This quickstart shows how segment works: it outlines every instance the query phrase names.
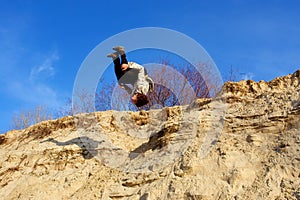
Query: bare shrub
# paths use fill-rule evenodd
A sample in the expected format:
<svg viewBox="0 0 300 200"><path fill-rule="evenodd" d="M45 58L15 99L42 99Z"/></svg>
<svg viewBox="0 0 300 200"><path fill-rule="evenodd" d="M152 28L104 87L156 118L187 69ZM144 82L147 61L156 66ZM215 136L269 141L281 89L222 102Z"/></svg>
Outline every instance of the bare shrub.
<svg viewBox="0 0 300 200"><path fill-rule="evenodd" d="M46 106L38 106L30 110L22 110L19 112L15 114L14 114L11 127L13 129L23 129L28 127L39 122L52 119L53 117L52 113L48 110Z"/></svg>
<svg viewBox="0 0 300 200"><path fill-rule="evenodd" d="M149 109L154 106L166 107L170 106L191 104L196 98L206 98L215 96L219 92L221 83L220 84L218 74L212 74L211 67L201 63L196 65L197 69L191 65L180 67L174 67L168 62L170 61L162 60L158 71L151 71L150 77L155 77L155 82L154 91L148 94L150 103L143 107L145 109ZM97 93L97 97L96 104L97 110L105 110L109 109L120 110L134 110L138 109L130 102L130 96L114 82L111 84L103 82L100 82L101 86ZM177 71L175 74L173 70Z"/></svg>

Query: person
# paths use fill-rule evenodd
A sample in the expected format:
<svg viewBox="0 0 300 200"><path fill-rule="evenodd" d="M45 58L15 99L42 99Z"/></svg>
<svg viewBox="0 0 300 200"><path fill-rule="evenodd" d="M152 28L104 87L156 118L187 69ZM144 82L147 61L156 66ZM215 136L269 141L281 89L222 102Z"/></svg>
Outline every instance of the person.
<svg viewBox="0 0 300 200"><path fill-rule="evenodd" d="M118 82L121 87L127 91L127 93L131 95L131 100L137 107L141 107L149 103L149 99L147 96L148 92L153 90L154 86L153 80L149 77L146 69L142 66L137 63L133 62L128 62L126 56L125 50L123 46L117 46L112 49L116 51L106 56L113 59L114 65L114 69ZM131 87L127 86L131 84Z"/></svg>

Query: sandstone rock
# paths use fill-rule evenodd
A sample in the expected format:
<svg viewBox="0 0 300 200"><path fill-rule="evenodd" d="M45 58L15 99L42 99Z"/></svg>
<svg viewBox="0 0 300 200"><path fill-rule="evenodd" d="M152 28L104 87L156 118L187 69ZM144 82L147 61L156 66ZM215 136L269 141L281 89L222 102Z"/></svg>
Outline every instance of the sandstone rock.
<svg viewBox="0 0 300 200"><path fill-rule="evenodd" d="M277 78L269 82L241 81L237 83L231 82L225 83L219 96L213 99L198 99L190 105L136 112L125 112L109 111L76 115L39 123L24 130L10 131L0 137L0 193L1 199L140 199L286 199L300 200L300 69L293 74Z"/></svg>

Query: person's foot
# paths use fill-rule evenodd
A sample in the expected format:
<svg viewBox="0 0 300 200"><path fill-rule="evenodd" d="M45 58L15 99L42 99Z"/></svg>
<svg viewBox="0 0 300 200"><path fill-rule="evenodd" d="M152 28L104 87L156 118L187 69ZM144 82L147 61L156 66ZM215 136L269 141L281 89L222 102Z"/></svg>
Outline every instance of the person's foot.
<svg viewBox="0 0 300 200"><path fill-rule="evenodd" d="M122 55L123 54L125 54L125 50L123 46L115 46L117 47L113 47L113 50L117 51L118 53Z"/></svg>
<svg viewBox="0 0 300 200"><path fill-rule="evenodd" d="M118 58L119 54L118 52L113 52L115 53L107 54L107 57L112 57L110 58L114 59Z"/></svg>

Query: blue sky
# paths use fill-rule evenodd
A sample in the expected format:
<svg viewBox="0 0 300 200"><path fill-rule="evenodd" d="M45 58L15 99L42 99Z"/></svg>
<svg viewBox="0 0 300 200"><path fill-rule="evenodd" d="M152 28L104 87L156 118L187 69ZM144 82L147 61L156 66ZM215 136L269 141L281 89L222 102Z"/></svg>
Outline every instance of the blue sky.
<svg viewBox="0 0 300 200"><path fill-rule="evenodd" d="M230 66L238 70L239 79L248 78L256 80L270 80L275 77L292 73L300 68L300 16L299 12L300 2L291 0L287 1L281 0L264 1L254 0L203 1L195 0L185 1L181 0L121 1L64 1L12 0L10 1L1 1L0 12L0 79L1 109L0 132L6 131L10 128L12 115L22 109L27 109L39 105L44 105L54 108L61 106L72 93L73 85L77 71L85 58L91 50L101 42L111 36L130 29L142 27L162 27L172 29L183 33L191 37L203 46L213 59L221 72L225 74Z"/></svg>

